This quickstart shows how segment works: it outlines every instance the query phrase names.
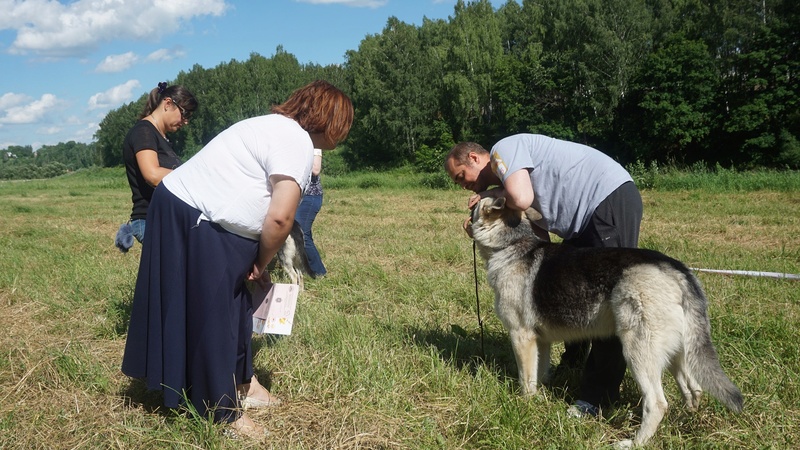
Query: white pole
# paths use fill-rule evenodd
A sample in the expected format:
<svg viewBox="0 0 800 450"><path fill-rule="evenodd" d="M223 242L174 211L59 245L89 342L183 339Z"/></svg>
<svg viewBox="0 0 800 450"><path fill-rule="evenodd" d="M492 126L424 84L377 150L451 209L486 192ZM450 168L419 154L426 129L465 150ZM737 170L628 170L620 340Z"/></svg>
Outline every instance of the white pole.
<svg viewBox="0 0 800 450"><path fill-rule="evenodd" d="M752 271L730 270L702 269L704 268L689 268L692 270L703 272L723 274L752 276L796 280L800 280L800 274L792 274L773 272Z"/></svg>

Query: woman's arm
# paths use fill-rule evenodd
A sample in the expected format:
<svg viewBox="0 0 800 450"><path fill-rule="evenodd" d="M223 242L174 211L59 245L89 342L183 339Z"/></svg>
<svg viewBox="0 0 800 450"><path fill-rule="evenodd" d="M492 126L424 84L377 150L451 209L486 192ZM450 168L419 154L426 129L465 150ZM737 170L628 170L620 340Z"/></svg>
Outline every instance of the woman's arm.
<svg viewBox="0 0 800 450"><path fill-rule="evenodd" d="M315 154L313 158L312 173L312 175L317 176L321 173L322 164L322 160L321 151L319 155Z"/></svg>
<svg viewBox="0 0 800 450"><path fill-rule="evenodd" d="M291 231L294 221L296 210L301 198L301 188L293 178L283 175L273 175L268 178L273 187L272 198L262 228L258 255L248 279L254 280L260 279L269 262L273 259Z"/></svg>
<svg viewBox="0 0 800 450"><path fill-rule="evenodd" d="M172 169L162 167L159 165L157 153L155 150L147 149L139 150L135 155L139 170L146 182L153 187L157 186L166 175L172 171Z"/></svg>

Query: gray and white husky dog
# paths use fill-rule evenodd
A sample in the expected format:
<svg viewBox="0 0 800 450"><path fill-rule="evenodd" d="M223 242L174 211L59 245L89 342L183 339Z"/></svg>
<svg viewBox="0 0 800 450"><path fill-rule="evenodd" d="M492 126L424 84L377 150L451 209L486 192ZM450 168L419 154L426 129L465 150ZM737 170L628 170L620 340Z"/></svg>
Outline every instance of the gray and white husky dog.
<svg viewBox="0 0 800 450"><path fill-rule="evenodd" d="M617 335L622 343L624 357L641 392L643 409L641 424L633 439L617 443L618 448L644 444L652 437L666 412L668 406L661 381L664 368L672 373L688 408L696 410L704 389L733 411L740 412L743 406L743 395L724 373L711 340L706 298L699 282L684 264L659 252L643 249L615 248L579 248L547 242L537 238L531 221L542 218L533 208L523 212L505 208L505 198L484 198L473 209L471 227L474 239L486 264L488 281L495 293L494 310L508 331L518 367L522 392L527 395L536 394L538 382L544 382L550 367L550 349L553 342L582 340Z"/></svg>
<svg viewBox="0 0 800 450"><path fill-rule="evenodd" d="M270 270L274 270L276 265L280 265L290 278L291 283L299 285L300 292L304 289L304 275L314 276L310 267L307 254L305 250L305 244L303 232L299 223L295 221L291 230L284 243L278 252L270 265Z"/></svg>

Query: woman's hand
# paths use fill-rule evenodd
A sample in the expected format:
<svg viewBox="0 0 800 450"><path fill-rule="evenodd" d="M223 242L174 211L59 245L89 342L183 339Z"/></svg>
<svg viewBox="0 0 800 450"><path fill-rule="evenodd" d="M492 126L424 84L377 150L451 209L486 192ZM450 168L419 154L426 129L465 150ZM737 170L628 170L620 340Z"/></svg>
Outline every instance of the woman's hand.
<svg viewBox="0 0 800 450"><path fill-rule="evenodd" d="M259 268L255 262L252 270L248 276L248 280L254 282L263 290L267 292L272 285L271 278L269 271L265 269L263 270L259 269Z"/></svg>

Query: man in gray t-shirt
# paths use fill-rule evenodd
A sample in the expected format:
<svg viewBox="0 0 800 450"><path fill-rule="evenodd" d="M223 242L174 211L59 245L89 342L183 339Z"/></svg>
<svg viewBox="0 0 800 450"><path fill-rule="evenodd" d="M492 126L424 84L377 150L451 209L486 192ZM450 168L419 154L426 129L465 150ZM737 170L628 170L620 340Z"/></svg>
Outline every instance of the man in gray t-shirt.
<svg viewBox="0 0 800 450"><path fill-rule="evenodd" d="M638 238L643 209L641 197L629 173L615 161L601 152L585 145L534 134L518 134L500 140L489 152L477 143L466 142L456 145L446 157L445 170L455 183L474 192L467 203L470 210L482 197L506 197L506 206L523 211L532 206L542 213L542 219L536 222L546 239L549 232L561 237L565 244L583 247L638 247ZM573 413L598 415L600 406L605 406L619 399L619 388L626 369L619 338L593 340L586 362L579 399L571 409ZM581 365L587 348L587 343L568 344L561 364L570 365ZM463 226L469 234L469 218Z"/></svg>

